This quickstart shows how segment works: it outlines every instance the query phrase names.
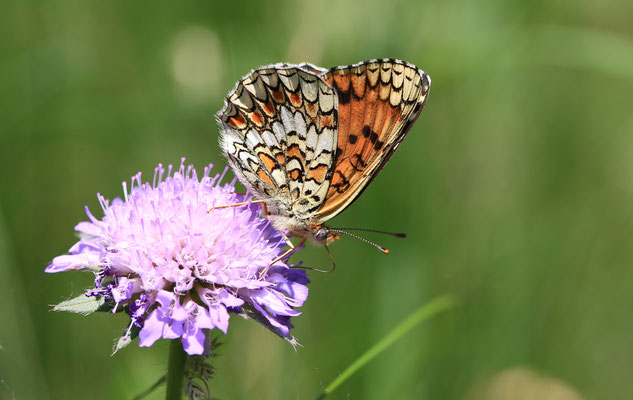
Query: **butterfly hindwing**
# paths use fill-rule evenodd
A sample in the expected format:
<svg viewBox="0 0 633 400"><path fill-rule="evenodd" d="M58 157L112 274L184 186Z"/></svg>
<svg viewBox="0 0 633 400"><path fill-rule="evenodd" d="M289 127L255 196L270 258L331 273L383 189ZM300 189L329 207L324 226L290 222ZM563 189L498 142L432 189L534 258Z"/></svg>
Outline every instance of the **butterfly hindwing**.
<svg viewBox="0 0 633 400"><path fill-rule="evenodd" d="M216 117L222 129L221 148L242 182L260 198L270 200L277 203L276 209L280 214L306 216L313 214L325 198L329 185L329 176L335 155L337 124L337 97L332 87L325 83L321 76L326 71L308 64L296 65L277 64L260 68L250 73L240 81L226 99L224 107Z"/></svg>

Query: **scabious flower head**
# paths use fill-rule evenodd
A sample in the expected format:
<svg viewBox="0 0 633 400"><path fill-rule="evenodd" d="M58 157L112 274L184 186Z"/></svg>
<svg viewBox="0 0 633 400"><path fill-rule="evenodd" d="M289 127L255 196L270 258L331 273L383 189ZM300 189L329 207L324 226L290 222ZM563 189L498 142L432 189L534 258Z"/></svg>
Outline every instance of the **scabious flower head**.
<svg viewBox="0 0 633 400"><path fill-rule="evenodd" d="M81 238L69 251L70 255L57 256L47 268L46 272L89 270L95 273L95 288L87 291L85 296L95 296L108 302L112 311L126 311L131 318L127 333L136 330L140 338L139 346L150 346L160 338L172 339L180 338L186 353L203 355L206 331L216 328L227 333L230 312L236 312L257 320L276 333L292 342L290 317L301 314L295 308L301 306L307 297L307 278L304 271L292 269L281 260L268 267L282 252L285 240L266 220L259 217L260 208L255 205L208 210L214 207L235 204L249 199L235 193L234 182L221 185L222 176L209 177L212 165L205 168L203 176L199 180L193 166L185 166L184 159L176 172L169 166L167 172L159 163L152 184L142 182L140 173L132 177L130 192L124 182L124 199L116 198L111 202L97 195L105 216L99 220L85 207L90 221L80 222L75 228Z"/></svg>

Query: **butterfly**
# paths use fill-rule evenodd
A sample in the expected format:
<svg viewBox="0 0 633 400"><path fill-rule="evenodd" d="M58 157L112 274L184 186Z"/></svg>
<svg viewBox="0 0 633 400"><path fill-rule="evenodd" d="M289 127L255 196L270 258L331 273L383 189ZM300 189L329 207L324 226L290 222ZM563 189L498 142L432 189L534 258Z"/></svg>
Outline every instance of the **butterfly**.
<svg viewBox="0 0 633 400"><path fill-rule="evenodd" d="M348 207L370 184L392 156L419 115L429 94L431 79L427 74L412 64L394 59L380 59L326 69L306 63L296 65L283 63L264 66L252 71L240 80L226 98L223 107L216 117L221 129L220 147L239 180L264 204L266 212L275 228L321 245L327 245L339 237L342 232L325 227L325 223Z"/></svg>

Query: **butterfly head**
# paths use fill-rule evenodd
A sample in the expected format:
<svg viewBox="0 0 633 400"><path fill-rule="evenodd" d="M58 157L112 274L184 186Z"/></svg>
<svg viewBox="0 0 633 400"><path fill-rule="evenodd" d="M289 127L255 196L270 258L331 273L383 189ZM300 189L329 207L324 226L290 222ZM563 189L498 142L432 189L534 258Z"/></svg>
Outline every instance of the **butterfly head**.
<svg viewBox="0 0 633 400"><path fill-rule="evenodd" d="M320 225L316 224L312 224L311 229L310 229L313 236L312 239L315 242L321 245L328 245L341 236L341 233L333 231L326 227L322 224Z"/></svg>
<svg viewBox="0 0 633 400"><path fill-rule="evenodd" d="M314 244L323 246L328 245L341 236L341 232L336 232L328 228L321 223L316 223L297 218L283 216L273 212L271 220L274 227L279 230L284 231L293 236L308 239ZM268 210L271 210L270 205Z"/></svg>

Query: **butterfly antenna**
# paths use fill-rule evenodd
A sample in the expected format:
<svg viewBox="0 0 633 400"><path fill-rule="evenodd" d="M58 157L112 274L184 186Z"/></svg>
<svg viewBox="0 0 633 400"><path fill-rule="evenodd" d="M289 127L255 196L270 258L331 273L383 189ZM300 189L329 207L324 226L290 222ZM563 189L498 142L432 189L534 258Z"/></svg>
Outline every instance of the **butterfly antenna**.
<svg viewBox="0 0 633 400"><path fill-rule="evenodd" d="M379 230L360 228L335 228L329 230L343 230L350 231L348 230L357 231L363 231L368 232L379 233L393 236L401 238L405 238L408 236L404 233L396 233L383 231ZM346 232L341 232L344 233Z"/></svg>
<svg viewBox="0 0 633 400"><path fill-rule="evenodd" d="M335 268L336 268L336 264L332 255L328 247L329 246L324 246L331 260L332 264L332 268L329 270L323 270L315 268L300 266L294 266L290 268L300 269L303 269L327 274L330 273L334 272Z"/></svg>
<svg viewBox="0 0 633 400"><path fill-rule="evenodd" d="M356 235L349 232L338 229L335 229L329 228L328 231L344 234L350 236L362 241L375 247L385 254L389 254L389 250L377 244L366 239Z"/></svg>

